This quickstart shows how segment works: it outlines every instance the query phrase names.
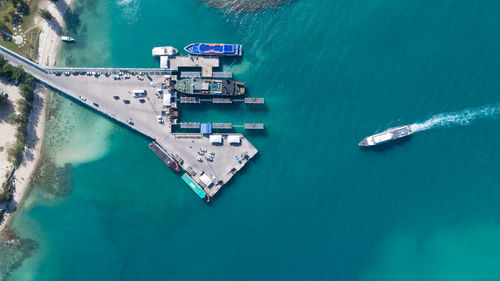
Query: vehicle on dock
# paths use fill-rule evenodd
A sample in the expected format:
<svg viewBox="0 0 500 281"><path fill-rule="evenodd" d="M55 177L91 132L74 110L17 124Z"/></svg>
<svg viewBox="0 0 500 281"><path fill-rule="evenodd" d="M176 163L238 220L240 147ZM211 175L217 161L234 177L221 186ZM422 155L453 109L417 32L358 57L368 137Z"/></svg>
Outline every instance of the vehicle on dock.
<svg viewBox="0 0 500 281"><path fill-rule="evenodd" d="M172 56L177 54L178 52L179 51L175 48L170 46L167 46L163 47L156 47L152 49L152 56Z"/></svg>
<svg viewBox="0 0 500 281"><path fill-rule="evenodd" d="M67 36L61 36L61 40L65 42L75 42L75 39Z"/></svg>
<svg viewBox="0 0 500 281"><path fill-rule="evenodd" d="M241 82L230 80L215 80L211 79L191 78L184 79L180 79L175 85L175 89L180 92L184 94L190 95L211 96L241 96L246 94L246 85Z"/></svg>
<svg viewBox="0 0 500 281"><path fill-rule="evenodd" d="M406 125L404 126L396 127L388 129L380 133L367 137L358 144L363 147L372 146L392 141L409 136L413 133L410 125Z"/></svg>
<svg viewBox="0 0 500 281"><path fill-rule="evenodd" d="M145 97L147 94L146 90L140 89L135 89L137 90L132 90L131 93L135 99L136 98Z"/></svg>
<svg viewBox="0 0 500 281"><path fill-rule="evenodd" d="M221 56L242 56L242 45L238 44L221 44L215 43L217 44L209 43L193 43L183 48L189 53L195 55Z"/></svg>

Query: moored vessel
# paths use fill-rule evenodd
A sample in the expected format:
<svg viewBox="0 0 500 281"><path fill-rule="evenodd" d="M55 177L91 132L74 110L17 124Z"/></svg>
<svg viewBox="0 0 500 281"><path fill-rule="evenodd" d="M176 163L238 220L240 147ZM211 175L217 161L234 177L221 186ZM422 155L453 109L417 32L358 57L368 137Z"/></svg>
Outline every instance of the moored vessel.
<svg viewBox="0 0 500 281"><path fill-rule="evenodd" d="M156 47L152 49L152 56L172 56L177 54L178 52L179 51L175 48L170 46L167 46L163 47Z"/></svg>
<svg viewBox="0 0 500 281"><path fill-rule="evenodd" d="M401 126L388 129L380 133L367 137L361 141L358 145L363 147L372 146L388 142L409 136L413 133L410 125L404 125L406 126Z"/></svg>
<svg viewBox="0 0 500 281"><path fill-rule="evenodd" d="M238 44L229 44L197 43L193 43L183 48L189 53L195 55L203 55L226 56L242 56L242 45Z"/></svg>
<svg viewBox="0 0 500 281"><path fill-rule="evenodd" d="M75 42L75 39L71 37L65 36L61 36L61 40L65 42Z"/></svg>
<svg viewBox="0 0 500 281"><path fill-rule="evenodd" d="M175 85L175 89L180 92L184 94L190 95L209 96L241 96L246 94L246 85L241 82L230 80L216 80L212 79L190 78L185 79L180 79Z"/></svg>
<svg viewBox="0 0 500 281"><path fill-rule="evenodd" d="M155 141L153 141L153 142L149 144L149 148L169 167L176 172L180 172L179 166L176 161L176 160L172 158L169 153L168 153Z"/></svg>

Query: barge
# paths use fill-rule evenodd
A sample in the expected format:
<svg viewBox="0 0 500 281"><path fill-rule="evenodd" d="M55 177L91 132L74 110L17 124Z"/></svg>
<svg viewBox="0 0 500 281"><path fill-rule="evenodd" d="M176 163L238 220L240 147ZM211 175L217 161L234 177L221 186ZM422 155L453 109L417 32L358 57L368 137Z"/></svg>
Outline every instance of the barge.
<svg viewBox="0 0 500 281"><path fill-rule="evenodd" d="M157 142L154 141L149 144L149 148L168 166L174 171L177 172L181 171L180 170L178 164Z"/></svg>
<svg viewBox="0 0 500 281"><path fill-rule="evenodd" d="M175 84L175 89L180 92L187 95L212 96L242 96L246 94L246 85L241 82L230 80L216 80L212 79L190 78L185 79L181 79Z"/></svg>

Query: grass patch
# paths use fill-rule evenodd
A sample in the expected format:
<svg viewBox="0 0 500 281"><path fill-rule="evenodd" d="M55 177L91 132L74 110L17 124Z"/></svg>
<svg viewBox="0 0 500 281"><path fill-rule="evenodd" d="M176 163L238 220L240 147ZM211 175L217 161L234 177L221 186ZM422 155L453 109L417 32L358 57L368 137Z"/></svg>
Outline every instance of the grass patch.
<svg viewBox="0 0 500 281"><path fill-rule="evenodd" d="M19 0L15 1L9 0L0 0L0 32L0 42L1 45L31 60L36 60L38 53L38 36L40 32L39 28L35 25L34 20L38 10L39 10L38 6L41 0ZM21 27L21 35L25 37L24 46L18 46L13 40L8 34L14 35L14 23ZM16 2L21 3L21 6L14 6L12 2ZM18 14L15 13L17 9Z"/></svg>

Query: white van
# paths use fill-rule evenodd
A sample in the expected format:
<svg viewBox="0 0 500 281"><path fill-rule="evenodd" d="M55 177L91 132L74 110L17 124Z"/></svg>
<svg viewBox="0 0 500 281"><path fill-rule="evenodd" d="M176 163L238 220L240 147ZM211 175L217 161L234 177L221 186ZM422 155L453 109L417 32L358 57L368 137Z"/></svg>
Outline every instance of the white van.
<svg viewBox="0 0 500 281"><path fill-rule="evenodd" d="M146 96L147 92L146 94L146 90L134 90L131 92L134 97L137 98Z"/></svg>

